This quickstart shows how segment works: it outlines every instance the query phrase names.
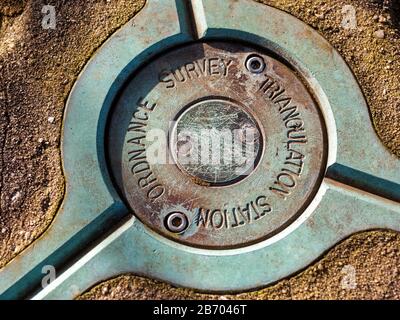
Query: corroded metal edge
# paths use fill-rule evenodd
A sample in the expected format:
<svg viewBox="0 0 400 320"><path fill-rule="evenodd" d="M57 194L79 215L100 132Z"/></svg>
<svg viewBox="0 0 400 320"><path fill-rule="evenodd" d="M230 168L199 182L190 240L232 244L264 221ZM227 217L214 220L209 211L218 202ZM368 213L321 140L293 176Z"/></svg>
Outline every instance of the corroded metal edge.
<svg viewBox="0 0 400 320"><path fill-rule="evenodd" d="M316 32L298 20L278 10L245 1L227 1L223 3L205 0L203 6L208 27L205 38L244 38L281 54L303 74L316 95L323 110L325 121L329 123L328 134L330 141L328 163L339 168L333 184L331 179L325 179L314 201L297 222L278 236L275 240L236 250L209 251L182 246L160 237L145 228L132 217L124 229L106 242L102 242L83 255L87 260L79 260L56 280L34 297L37 298L72 298L98 281L125 272L135 272L183 286L212 291L241 290L262 286L287 276L310 263L324 251L351 233L378 227L400 230L399 189L400 161L389 154L375 134L368 113L366 104L354 76L336 51ZM362 179L372 176L379 181L380 195L374 195L362 189L377 191L368 184L363 184ZM361 173L359 180L350 187L340 181L344 177L348 180L351 169ZM273 28L275 21L291 26L284 34ZM368 150L369 158L362 160L360 150ZM314 68L315 61L322 61L318 69ZM329 85L333 75L336 87ZM269 20L269 27L259 22ZM298 36L303 32L303 41L298 41ZM359 149L352 149L355 144ZM250 15L251 20L245 18Z"/></svg>

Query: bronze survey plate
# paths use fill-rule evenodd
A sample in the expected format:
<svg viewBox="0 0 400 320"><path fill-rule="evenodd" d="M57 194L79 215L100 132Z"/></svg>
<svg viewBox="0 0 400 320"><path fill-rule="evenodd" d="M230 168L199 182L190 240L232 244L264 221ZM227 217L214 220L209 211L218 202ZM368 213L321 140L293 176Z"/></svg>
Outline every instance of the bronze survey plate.
<svg viewBox="0 0 400 320"><path fill-rule="evenodd" d="M318 107L309 91L300 78L289 66L266 53L239 43L210 42L192 44L169 51L142 67L125 86L114 105L108 131L108 151L110 168L121 194L138 218L149 227L167 237L189 245L212 248L226 248L242 246L266 239L284 229L306 209L318 188L325 165L327 143L324 124Z"/></svg>

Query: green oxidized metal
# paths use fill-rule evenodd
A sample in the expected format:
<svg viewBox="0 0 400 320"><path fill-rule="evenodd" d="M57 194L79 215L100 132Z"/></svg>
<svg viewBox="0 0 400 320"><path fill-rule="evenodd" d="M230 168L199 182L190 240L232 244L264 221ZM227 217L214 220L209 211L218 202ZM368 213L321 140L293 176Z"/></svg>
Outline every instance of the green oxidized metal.
<svg viewBox="0 0 400 320"><path fill-rule="evenodd" d="M67 185L66 198L53 224L45 234L18 257L0 271L0 290L3 299L30 296L36 299L71 298L100 281L127 272L141 274L183 286L210 291L238 291L267 285L302 269L336 243L355 232L375 228L400 229L400 161L386 150L374 132L364 98L353 75L339 54L314 30L288 14L250 1L194 1L150 0L136 18L114 34L100 49L84 69L70 94L65 115L62 149ZM202 167L186 163L180 157L195 151L192 140L178 134L182 131L201 132L203 122L213 129L244 127L255 134L255 149L248 155L255 164L247 169L209 165ZM147 145L131 127L134 114L147 121L147 128L168 132L166 147L172 161L160 164L148 163L154 176L150 179L144 165L132 168L132 140ZM51 264L58 270L58 278L43 290L40 286L42 266ZM300 115L285 120L291 105L280 99L287 97ZM242 215L244 224L234 228L233 208ZM172 73L179 69L186 80L177 82ZM207 225L206 210L215 217ZM223 218L225 204L231 220ZM243 212L248 203L252 215ZM139 185L140 174L147 174ZM287 143L295 137L299 143ZM302 172L293 170L293 162ZM219 172L225 172L226 176L215 176ZM229 121L216 121L215 116Z"/></svg>

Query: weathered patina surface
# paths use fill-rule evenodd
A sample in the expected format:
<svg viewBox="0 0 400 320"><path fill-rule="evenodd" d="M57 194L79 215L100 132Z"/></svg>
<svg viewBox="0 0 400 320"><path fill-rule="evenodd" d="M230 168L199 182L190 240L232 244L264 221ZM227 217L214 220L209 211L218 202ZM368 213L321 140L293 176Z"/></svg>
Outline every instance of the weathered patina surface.
<svg viewBox="0 0 400 320"><path fill-rule="evenodd" d="M348 3L344 1L308 1L273 0L262 2L275 6L300 18L319 30L339 51L350 65L360 82L369 104L376 130L385 143L395 154L400 155L400 136L399 132L400 108L399 86L400 80L399 45L399 4L394 1L355 1L351 3L356 9L357 28L353 30L345 30L340 26L343 19L342 8ZM314 298L329 299L399 299L400 275L398 270L399 260L399 242L398 235L384 232L366 232L352 237L328 253L324 259L309 268L298 276L279 282L276 286L257 292L241 295L246 298L276 299L310 299ZM83 296L83 298L130 299L160 298L165 300L169 297L190 299L201 298L220 298L220 296L199 295L189 290L173 289L167 285L156 283L131 276L124 276L100 285ZM345 290L340 285L344 276L341 272L345 265L355 266L358 286L355 290ZM383 30L385 35L383 39L375 37L374 33L378 30Z"/></svg>
<svg viewBox="0 0 400 320"><path fill-rule="evenodd" d="M114 107L108 137L110 168L122 194L141 221L161 234L180 242L198 247L219 249L245 246L269 238L286 227L302 213L318 190L326 164L326 151L327 145L325 127L319 108L301 79L284 64L266 53L246 45L226 42L208 42L185 46L167 53L145 67L126 85ZM179 234L169 232L163 221L173 212L180 212L188 217L189 227ZM263 59L266 66L262 73L248 71L246 67L247 59L255 55Z"/></svg>
<svg viewBox="0 0 400 320"><path fill-rule="evenodd" d="M218 300L233 299L249 299L270 300L293 299L297 300L304 299L400 299L400 234L386 231L375 231L355 235L339 244L322 258L300 273L265 289L238 294L231 294L219 295L195 292L189 289L177 288L165 283L150 279L127 274L109 280L96 285L77 299L102 299L106 300L125 299L129 300L156 299L214 299Z"/></svg>
<svg viewBox="0 0 400 320"><path fill-rule="evenodd" d="M344 5L344 1L304 1L300 2L290 1L268 1L268 3L284 9L298 16L320 30L340 51L351 65L361 83L370 105L376 127L382 138L395 154L399 149L398 100L399 67L398 62L398 32L396 28L395 14L392 20L388 19L390 10L394 13L396 9L394 2L386 2L389 9L383 9L381 2L358 1L354 2L357 12L359 28L351 32L345 31L340 28L342 16L340 9ZM6 153L2 165L2 203L6 200L2 214L11 208L8 204L13 199L18 202L22 194L10 189L7 184L7 169L9 178L12 171L22 167L30 168L28 173L19 177L12 176L13 181L18 183L18 188L29 195L26 201L32 203L30 194L31 186L23 185L24 177L30 174L35 175L31 181L37 181L37 175L41 168L47 166L53 170L49 192L53 205L41 209L47 215L49 219L40 219L40 224L31 223L31 227L35 231L35 235L39 235L46 227L54 214L62 194L62 179L57 146L57 142L44 151L49 157L41 157L36 166L32 166L34 158L28 156L25 160L17 159L11 162L16 147L9 142L19 138L26 130L43 126L42 130L35 129L29 136L31 141L21 153L27 154L37 148L32 148L41 137L42 132L54 137L59 137L60 125L56 126L53 131L47 116L42 119L42 115L48 113L46 108L38 106L33 116L30 106L35 105L32 101L20 109L22 114L14 113L17 109L1 109L6 118L13 121L12 126L2 121L2 128L19 128L16 133L9 132L8 139L4 139L4 150L8 150L9 157ZM6 230L1 234L6 234L3 248L7 255L4 261L8 260L32 240L32 236L24 234L25 228L12 221L3 219ZM2 28L3 32L10 30L12 21L14 28L30 25L30 21L40 21L40 10L29 9L33 2L28 3L28 9L23 15L24 19L8 17L22 12L23 6L7 8L7 2L3 9ZM6 41L14 38L9 31L4 37L5 41L1 48L7 48L13 54L7 57L8 61L20 61L19 57L23 55L24 48L31 45L20 45L24 41L20 39L13 45L14 41ZM24 63L17 67L4 71L6 63L3 63L2 75L9 75L1 79L9 79L16 75L15 80L19 87L21 82L17 76L25 69L29 75L34 68ZM86 40L92 49L87 51L83 58L79 55L79 67L75 68L69 84L73 83L73 78L83 63L90 55L96 44L92 41L98 34L92 35ZM31 216L35 209L31 205L21 206L17 204L14 212ZM371 266L379 264L381 251L372 251L373 258L368 262ZM388 290L384 282L378 280L376 284L373 280L371 286L381 291ZM36 189L40 204L46 197L43 187L39 185ZM37 72L38 81L33 82L40 88L43 84L41 79L45 71L44 67ZM61 119L62 102L58 109L49 113L49 117L54 115L57 119ZM103 6L98 5L99 10L91 16L95 22L103 13ZM374 32L380 29L385 31L385 39L374 37ZM18 246L16 251L13 247L15 237L26 237L26 240L17 240L22 245ZM81 14L81 9L74 11L74 6L63 6L64 10ZM64 48L63 53L75 64L74 60L70 58L72 48ZM42 90L32 92L31 97L35 99L43 94ZM62 39L69 33L62 29L60 37L57 43L63 43ZM36 45L36 50L40 47L28 36L25 43ZM48 81L50 85L59 84L59 80L53 78ZM361 288L362 292L372 292L371 288L366 285ZM301 278L300 283L313 282L312 278ZM45 40L43 44L43 52L49 52L46 46L50 41ZM376 274L377 279L384 279L388 274ZM377 237L377 243L385 243L384 237ZM38 28L31 32L41 35L42 30ZM60 102L65 97L69 90L60 95ZM20 33L22 39L31 33ZM64 66L68 63L61 59L59 63ZM351 246L345 250L355 250L356 246ZM30 109L29 117L22 115ZM84 34L84 29L82 25L78 30ZM371 297L382 298L384 294ZM13 100L13 93L7 101ZM366 242L372 236L366 235ZM107 37L105 30L102 40ZM26 97L27 89L21 96ZM397 263L389 259L387 263ZM398 279L398 275L394 279L394 284ZM336 289L332 287L333 296ZM394 294L388 297L399 297ZM363 258L355 258L356 262ZM318 278L318 273L312 276ZM333 262L327 266L334 266ZM122 294L114 298L125 296ZM37 14L31 17L30 13ZM379 16L383 14L384 20ZM6 106L11 106L9 101ZM46 140L41 140L40 145ZM12 92L8 89L3 91Z"/></svg>

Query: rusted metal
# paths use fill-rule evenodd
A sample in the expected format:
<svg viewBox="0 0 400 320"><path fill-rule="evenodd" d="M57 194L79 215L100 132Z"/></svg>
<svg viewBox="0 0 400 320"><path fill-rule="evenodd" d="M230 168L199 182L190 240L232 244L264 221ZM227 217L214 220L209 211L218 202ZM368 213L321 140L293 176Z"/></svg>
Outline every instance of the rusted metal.
<svg viewBox="0 0 400 320"><path fill-rule="evenodd" d="M115 33L98 51L79 77L68 99L62 147L67 184L66 198L54 222L46 234L0 271L0 298L21 298L38 289L32 299L59 299L72 298L102 280L128 272L154 277L174 284L209 291L241 291L273 283L305 267L333 245L355 232L376 228L400 229L400 161L386 150L374 132L363 95L349 68L337 52L314 30L288 14L270 7L244 0L149 0L142 13ZM255 162L246 175L229 167L228 175L219 180L209 179L208 172L221 172L227 167L208 163L204 169L177 160L175 146L183 146L182 155L189 154L192 148L174 134L181 128L196 132L201 124L208 123L213 128L237 128L241 118L246 120L245 128L254 133L252 141L240 130L237 138L246 144L259 146L247 155ZM42 267L50 264L57 267L57 279L41 290ZM232 219L233 212L243 219L228 228L214 220L226 213ZM257 74L257 65L245 66L251 56L258 56L266 63L263 72ZM164 148L149 148L158 137L157 132L163 137ZM208 116L221 114L234 121L228 124ZM154 149L167 151L158 163L153 153ZM108 218L128 218L118 227ZM142 145L149 151L143 155L132 147ZM202 121L200 111L206 108L212 112ZM298 113L297 120L283 118ZM109 231L99 239L96 234L105 230ZM237 42L254 44L258 49ZM298 142L288 144L288 137ZM195 214L201 208L202 216Z"/></svg>
<svg viewBox="0 0 400 320"><path fill-rule="evenodd" d="M281 230L303 212L319 185L325 166L326 151L325 128L318 107L300 78L283 63L263 52L244 44L223 42L208 42L188 45L171 51L152 61L133 77L123 90L111 116L110 129L108 134L110 166L123 197L140 220L159 233L180 242L199 247L225 248L243 246L268 238ZM189 227L177 236L165 227L165 217L175 211L184 212L189 220ZM158 153L162 157L154 157L155 148Z"/></svg>

